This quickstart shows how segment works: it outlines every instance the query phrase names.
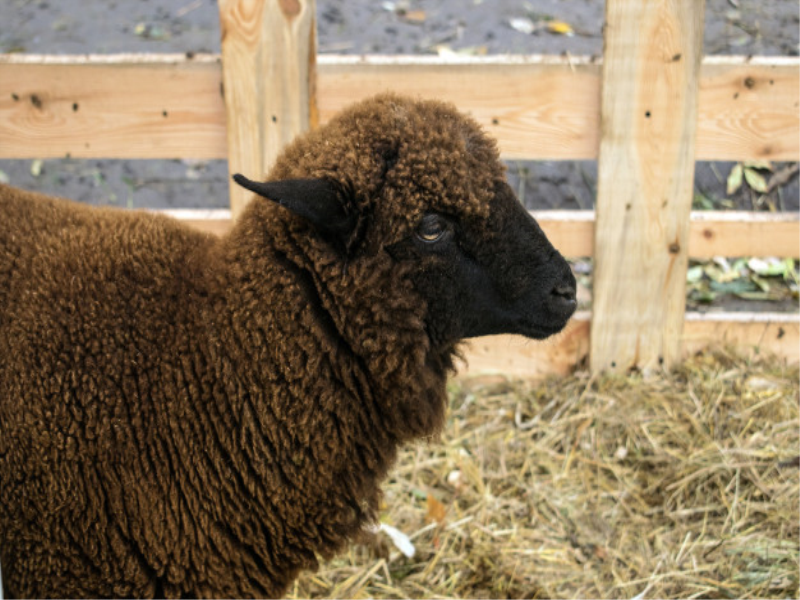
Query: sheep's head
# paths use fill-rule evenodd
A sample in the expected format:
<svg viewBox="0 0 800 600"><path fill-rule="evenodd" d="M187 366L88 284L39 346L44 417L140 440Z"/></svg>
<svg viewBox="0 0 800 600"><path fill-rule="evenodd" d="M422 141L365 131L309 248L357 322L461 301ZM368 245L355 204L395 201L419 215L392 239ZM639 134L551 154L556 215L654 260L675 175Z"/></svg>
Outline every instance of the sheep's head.
<svg viewBox="0 0 800 600"><path fill-rule="evenodd" d="M256 183L236 175L239 184L285 207L309 223L317 233L350 262L381 254L411 269L404 269L427 308L424 319L432 347L446 348L463 338L500 333L515 333L541 339L561 330L575 309L575 281L567 263L552 246L533 218L523 209L505 180L505 173L495 145L472 119L457 112L451 105L433 101L416 101L392 95L383 95L353 106L323 127L300 138L283 153L266 183Z"/></svg>

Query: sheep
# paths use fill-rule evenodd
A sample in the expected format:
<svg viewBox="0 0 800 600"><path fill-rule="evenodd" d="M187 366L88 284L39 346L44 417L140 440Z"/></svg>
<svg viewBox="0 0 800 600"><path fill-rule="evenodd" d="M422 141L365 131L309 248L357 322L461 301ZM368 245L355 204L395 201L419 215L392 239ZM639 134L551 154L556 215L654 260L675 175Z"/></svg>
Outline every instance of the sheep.
<svg viewBox="0 0 800 600"><path fill-rule="evenodd" d="M302 569L316 569L319 557L330 558L377 517L382 481L404 442L441 431L446 413L446 380L464 338L510 332L540 339L562 330L575 308L575 280L569 267L509 188L496 146L475 121L443 102L384 94L356 104L287 147L264 182L236 175L234 180L256 194L228 235L217 239L161 215L88 207L0 185L0 559L6 596L280 597Z"/></svg>

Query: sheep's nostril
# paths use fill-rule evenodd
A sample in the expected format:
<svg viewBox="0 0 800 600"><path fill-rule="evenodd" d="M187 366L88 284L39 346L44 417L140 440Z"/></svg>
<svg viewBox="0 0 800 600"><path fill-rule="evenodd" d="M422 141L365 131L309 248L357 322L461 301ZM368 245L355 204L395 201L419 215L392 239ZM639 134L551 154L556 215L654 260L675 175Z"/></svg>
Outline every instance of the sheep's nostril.
<svg viewBox="0 0 800 600"><path fill-rule="evenodd" d="M558 285L551 291L551 305L554 309L562 311L568 311L572 312L575 308L577 304L576 297L576 290L574 286L570 285Z"/></svg>
<svg viewBox="0 0 800 600"><path fill-rule="evenodd" d="M576 297L576 291L574 286L568 285L561 285L553 288L552 294L564 300L574 302Z"/></svg>

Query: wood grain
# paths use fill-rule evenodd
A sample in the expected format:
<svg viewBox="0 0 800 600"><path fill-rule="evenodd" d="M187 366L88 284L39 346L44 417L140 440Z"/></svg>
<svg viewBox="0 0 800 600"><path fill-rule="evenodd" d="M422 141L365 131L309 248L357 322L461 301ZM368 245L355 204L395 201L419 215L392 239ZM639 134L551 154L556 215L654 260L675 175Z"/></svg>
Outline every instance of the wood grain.
<svg viewBox="0 0 800 600"><path fill-rule="evenodd" d="M457 364L460 377L489 373L499 373L520 378L538 378L548 375L563 375L584 366L588 360L591 314L586 312L577 314L563 332L545 341L536 341L516 336L488 336L470 341L465 348L465 360ZM722 313L712 314L686 313L679 356L684 358L709 348L727 346L743 353L766 356L773 356L790 364L800 364L800 316L796 314L766 313Z"/></svg>
<svg viewBox="0 0 800 600"><path fill-rule="evenodd" d="M222 44L223 75L227 121L228 163L230 174L241 173L252 179L263 179L271 168L284 146L310 126L314 94L316 49L315 0L296 0L292 2L273 0L219 0ZM252 194L231 181L230 188L230 206L235 219Z"/></svg>
<svg viewBox="0 0 800 600"><path fill-rule="evenodd" d="M800 257L800 213L770 213L697 211L691 213L689 232L689 258L708 259L716 256L733 257ZM594 249L594 211L533 211L532 213L554 246L567 258L592 257ZM228 231L232 225L230 211L222 210L209 211L186 209L159 211L180 219L199 229L221 235Z"/></svg>
<svg viewBox="0 0 800 600"><path fill-rule="evenodd" d="M592 158L597 154L599 115L598 105L600 76L597 66L587 61L552 60L486 61L457 62L390 60L345 61L326 60L320 56L319 96L321 121L325 122L340 110L354 101L389 90L426 98L436 98L452 102L476 118L499 143L502 154L507 158L577 159Z"/></svg>
<svg viewBox="0 0 800 600"><path fill-rule="evenodd" d="M227 151L224 108L219 57L202 56L191 59L179 54L156 60L125 56L114 57L114 61L70 56L71 61L55 61L50 57L19 57L12 55L0 58L0 158L176 158L180 157L206 159L226 157Z"/></svg>
<svg viewBox="0 0 800 600"><path fill-rule="evenodd" d="M564 331L544 341L538 341L515 335L502 335L477 338L468 341L464 347L464 360L458 362L457 367L459 375L471 375L487 373L501 373L511 376L530 378L538 378L548 375L565 375L573 371L576 366L585 362L589 351L590 314L583 312L574 316Z"/></svg>
<svg viewBox="0 0 800 600"><path fill-rule="evenodd" d="M730 212L714 211L692 211L689 235L689 257L696 259L708 259L716 256L735 257L800 257L800 216L797 212L777 213Z"/></svg>
<svg viewBox="0 0 800 600"><path fill-rule="evenodd" d="M645 370L672 364L679 359L684 312L689 225L693 188L698 81L702 52L704 2L695 0L607 0L601 117L602 132L598 165L598 192L596 208L591 355L591 370L627 370L633 366Z"/></svg>
<svg viewBox="0 0 800 600"><path fill-rule="evenodd" d="M748 159L796 160L800 151L800 88L797 65L792 70L784 68L785 61L776 61L771 64L763 60L736 61L726 57L715 57L707 60L701 71L697 135L697 160L742 160L741 148L748 148Z"/></svg>
<svg viewBox="0 0 800 600"><path fill-rule="evenodd" d="M221 95L222 71L218 55L147 55L71 56L0 55L0 158L45 158L69 156L93 158L227 158L225 110ZM479 57L455 62L434 57L351 57L322 55L318 59L318 113L311 102L311 122L323 123L344 106L379 91L386 90L451 100L475 117L496 138L505 159L594 160L599 148L600 64L583 57ZM697 160L742 160L768 157L774 160L799 160L800 151L800 59L787 57L759 59L708 57L701 70L696 156ZM38 107L31 100L34 95L41 101Z"/></svg>
<svg viewBox="0 0 800 600"><path fill-rule="evenodd" d="M797 212L775 213L740 211L692 211L690 215L688 243L688 257L695 259L708 259L718 256L729 257L800 257L800 216ZM532 211L533 215L555 247L566 257L589 257L594 255L595 223L595 211Z"/></svg>

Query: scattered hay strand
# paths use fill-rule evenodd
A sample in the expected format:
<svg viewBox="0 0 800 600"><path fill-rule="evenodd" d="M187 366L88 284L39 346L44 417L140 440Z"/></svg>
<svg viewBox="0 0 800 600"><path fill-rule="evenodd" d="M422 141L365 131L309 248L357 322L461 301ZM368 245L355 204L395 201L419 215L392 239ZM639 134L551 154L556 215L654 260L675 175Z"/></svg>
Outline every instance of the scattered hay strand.
<svg viewBox="0 0 800 600"><path fill-rule="evenodd" d="M290 597L375 598L517 598L572 597L687 598L798 597L800 456L798 369L770 359L753 360L722 351L695 356L672 373L652 377L608 375L592 378L585 373L533 383L513 382L500 377L485 377L453 383L448 423L441 441L405 449L385 486L385 508L381 519L409 535L417 550L413 559L401 555L384 534L364 534L364 542L297 581Z"/></svg>

